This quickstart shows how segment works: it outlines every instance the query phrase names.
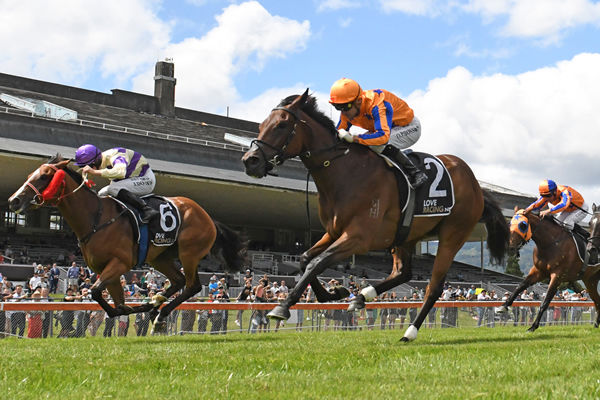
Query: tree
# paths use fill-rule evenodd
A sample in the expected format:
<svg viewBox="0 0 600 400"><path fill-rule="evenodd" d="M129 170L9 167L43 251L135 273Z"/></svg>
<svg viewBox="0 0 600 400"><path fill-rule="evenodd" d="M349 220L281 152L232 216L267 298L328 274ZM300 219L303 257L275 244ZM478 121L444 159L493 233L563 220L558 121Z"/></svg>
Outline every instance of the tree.
<svg viewBox="0 0 600 400"><path fill-rule="evenodd" d="M520 268L519 263L519 259L516 255L512 255L508 258L506 266L505 273L521 277L523 276L523 273Z"/></svg>

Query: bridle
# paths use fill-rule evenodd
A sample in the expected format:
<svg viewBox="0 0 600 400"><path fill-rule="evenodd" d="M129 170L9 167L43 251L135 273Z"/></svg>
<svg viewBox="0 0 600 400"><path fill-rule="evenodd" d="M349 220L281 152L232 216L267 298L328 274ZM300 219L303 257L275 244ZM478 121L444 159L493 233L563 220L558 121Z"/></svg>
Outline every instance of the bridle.
<svg viewBox="0 0 600 400"><path fill-rule="evenodd" d="M268 169L267 174L274 175L269 171L274 167L280 165L287 160L296 157L296 155L285 154L286 150L296 134L296 130L299 123L304 124L312 132L312 128L305 120L301 119L299 115L295 110L283 106L279 106L272 109L272 111L279 110L285 111L295 118L294 125L286 137L284 144L278 148L262 140L256 139L251 142L251 147L256 144L256 146L260 152L263 158L271 167L266 169ZM307 150L297 155L305 161L316 155L324 153L333 150L343 149L343 152L312 166L307 166L309 171L330 166L332 161L349 153L349 148L345 146L343 148L339 147L340 143L336 141L333 145L317 150ZM270 148L276 153L269 159L262 146Z"/></svg>
<svg viewBox="0 0 600 400"><path fill-rule="evenodd" d="M66 185L64 175L60 183L61 188L60 191L60 195L56 196L54 193L48 200L48 204L49 203L54 206L58 205L62 199L75 193L81 188L88 183L87 174L83 178L83 179L81 184L71 192L65 194ZM37 206L41 206L45 204L46 200L44 194L45 191L52 182L51 182L41 191L37 188L32 183L28 181L24 186L28 187L35 193L31 202L33 204ZM60 169L53 164L43 164L42 167L46 166L54 170L56 175ZM59 190L56 190L55 193L59 193Z"/></svg>

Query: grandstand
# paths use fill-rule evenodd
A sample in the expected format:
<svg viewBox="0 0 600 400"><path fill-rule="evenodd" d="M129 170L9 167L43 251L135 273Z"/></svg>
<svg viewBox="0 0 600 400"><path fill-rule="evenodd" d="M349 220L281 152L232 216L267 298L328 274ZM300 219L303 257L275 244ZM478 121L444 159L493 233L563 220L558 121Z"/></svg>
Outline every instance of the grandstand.
<svg viewBox="0 0 600 400"><path fill-rule="evenodd" d="M47 158L58 152L70 158L82 143L93 143L102 148L121 146L133 148L143 153L150 161L159 181L155 192L166 195L184 195L197 201L215 218L243 232L250 240L252 268L258 273L266 273L293 283L298 271L297 252L299 247L304 249L322 234L317 212L316 187L310 181L306 197L306 172L301 163L293 160L278 168L278 176L259 181L251 179L243 173L240 159L245 148L223 142L223 133L230 132L239 136L256 137L258 123L183 108L175 107L173 63L161 61L157 63L154 96L114 89L111 94L102 93L0 73L0 94L51 104L75 112L67 119L42 115L20 108L13 102L0 103L0 178L4 184L0 186L0 235L4 242L0 251L8 247L20 257L11 259L29 269L32 262L44 263L57 262L67 265L66 260L82 261L73 235L55 209L44 207L25 216L16 216L8 210L6 199L22 184L24 177ZM350 275L365 275L370 279L381 279L388 275L391 262L383 253L355 257L352 268L342 265L324 271L324 278L349 279ZM454 263L449 281L513 283L518 278L461 263ZM493 192L506 216L510 216L514 205L525 206L532 200L531 196L481 182L482 187ZM430 273L432 255L419 255L415 258L413 278L425 283ZM221 270L217 261L205 260L201 266L203 281L209 274ZM470 240L480 241L486 231L479 225ZM306 205L307 196L311 219L307 222Z"/></svg>

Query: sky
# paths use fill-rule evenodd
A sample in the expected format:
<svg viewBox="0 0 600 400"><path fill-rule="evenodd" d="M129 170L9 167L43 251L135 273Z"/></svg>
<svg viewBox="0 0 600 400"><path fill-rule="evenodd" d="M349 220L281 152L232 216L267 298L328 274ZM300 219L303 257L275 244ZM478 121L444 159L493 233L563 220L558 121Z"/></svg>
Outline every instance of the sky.
<svg viewBox="0 0 600 400"><path fill-rule="evenodd" d="M100 2L73 0L0 0L0 37L4 37L0 60L0 72L108 93L115 88L153 95L155 61L170 59L175 63L176 106L259 122L265 119L271 110L282 98L303 92L307 87L319 100L320 108L336 122L339 114L326 103L332 82L342 77L354 78L365 89L383 88L394 92L411 106L422 123L422 136L412 149L437 154L451 153L465 159L479 180L535 196L539 181L547 178L579 190L589 204L600 202L600 0L300 0L228 1L206 0L104 0Z"/></svg>

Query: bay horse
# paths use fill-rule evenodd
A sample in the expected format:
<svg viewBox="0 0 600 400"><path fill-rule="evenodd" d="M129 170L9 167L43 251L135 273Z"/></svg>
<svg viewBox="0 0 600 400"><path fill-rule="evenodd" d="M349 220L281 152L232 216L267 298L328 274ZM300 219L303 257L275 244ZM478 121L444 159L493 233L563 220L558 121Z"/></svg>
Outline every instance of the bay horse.
<svg viewBox="0 0 600 400"><path fill-rule="evenodd" d="M365 303L378 295L411 279L410 258L416 243L425 236L436 234L439 238L439 245L424 303L415 321L405 332L402 341L414 340L426 316L441 294L445 277L456 254L468 238L478 221L484 219L488 232L488 246L493 259L500 262L508 246L508 227L499 208L488 195L483 193L472 171L464 161L453 155L438 156L450 173L454 188L456 202L449 215L424 218L415 218L407 238L402 245L394 245L395 235L403 214L395 171L387 167L384 160L365 146L339 141L334 122L317 109L315 97L309 96L308 89L301 95L289 96L280 103L260 125L258 137L242 158L247 175L262 178L276 165L298 156L311 174L318 189L320 220L326 232L313 246L301 255L300 265L304 273L286 300L268 314L270 318L285 319L290 317L289 308L297 303L309 282L319 302L340 300L348 294L347 289L330 293L323 288L317 277L325 268L344 260L354 254L363 254L371 250L392 249L394 261L391 274L381 282L365 289L350 303L350 309L363 308ZM404 192L408 194L408 183L404 183Z"/></svg>
<svg viewBox="0 0 600 400"><path fill-rule="evenodd" d="M223 224L212 220L205 210L190 198L174 197L169 198L178 208L181 218L181 224L177 241L170 246L155 246L150 242L145 262L153 266L170 280L171 284L162 295L155 296L150 303L133 307L125 305L123 289L120 284L120 277L137 264L138 244L133 235L134 231L131 223L115 200L108 197L100 197L90 189L80 174L68 167L70 160L57 155L30 174L24 184L9 199L9 208L16 213L22 213L31 208L38 208L46 203L56 206L77 237L85 262L99 276L91 288L92 298L100 304L109 317L149 311L154 322L154 332L162 331L166 326L166 318L174 308L200 291L202 287L197 274L197 268L200 260L210 253L223 256L226 269L237 272L242 269L246 247L245 241L234 231ZM114 308L103 298L102 293L106 287L114 302ZM181 293L160 309L161 304L182 289ZM176 263L177 258L182 263L183 274Z"/></svg>
<svg viewBox="0 0 600 400"><path fill-rule="evenodd" d="M600 270L597 266L588 266L581 275L584 263L580 257L572 234L559 224L552 216L541 218L538 214L531 212L526 213L515 206L515 215L511 221L510 231L509 254L515 254L531 239L536 243L533 253L533 265L527 275L501 307L500 312L506 312L521 292L537 282L549 279L549 285L534 322L528 331L533 333L539 326L540 320L556 293L559 286L562 282L573 282L581 278L584 283L597 311L600 311L600 297L597 287L600 276ZM600 313L594 324L597 328L600 321Z"/></svg>

